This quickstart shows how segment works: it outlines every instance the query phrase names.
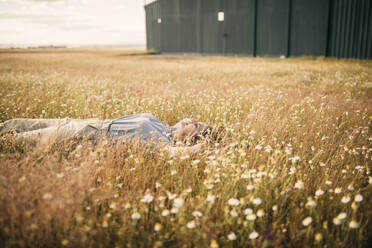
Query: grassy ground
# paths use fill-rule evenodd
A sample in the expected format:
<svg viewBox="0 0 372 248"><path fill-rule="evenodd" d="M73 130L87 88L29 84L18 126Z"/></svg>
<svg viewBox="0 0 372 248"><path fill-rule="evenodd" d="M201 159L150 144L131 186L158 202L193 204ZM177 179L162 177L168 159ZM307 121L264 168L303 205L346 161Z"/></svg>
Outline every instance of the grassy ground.
<svg viewBox="0 0 372 248"><path fill-rule="evenodd" d="M104 143L93 146L83 142L78 147L67 144L52 144L48 147L38 147L8 135L0 137L0 246L5 247L208 247L368 247L372 241L372 159L372 61L301 58L295 59L274 59L227 57L201 57L166 55L146 55L141 48L88 48L82 49L30 50L0 50L0 121L16 118L93 118L110 119L134 113L149 112L170 125L188 116L215 126L224 126L231 136L220 143L209 144L198 155L171 157L165 152L152 153L124 145L112 146Z"/></svg>

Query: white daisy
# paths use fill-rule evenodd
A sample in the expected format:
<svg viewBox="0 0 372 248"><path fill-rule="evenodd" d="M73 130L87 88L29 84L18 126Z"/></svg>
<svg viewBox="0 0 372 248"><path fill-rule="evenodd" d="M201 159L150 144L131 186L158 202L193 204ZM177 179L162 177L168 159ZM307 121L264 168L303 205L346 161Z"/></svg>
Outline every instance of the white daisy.
<svg viewBox="0 0 372 248"><path fill-rule="evenodd" d="M249 239L255 239L260 235L256 232L254 230L251 234L250 232Z"/></svg>
<svg viewBox="0 0 372 248"><path fill-rule="evenodd" d="M302 221L302 224L303 226L307 226L312 222L312 218L310 216L306 218Z"/></svg>

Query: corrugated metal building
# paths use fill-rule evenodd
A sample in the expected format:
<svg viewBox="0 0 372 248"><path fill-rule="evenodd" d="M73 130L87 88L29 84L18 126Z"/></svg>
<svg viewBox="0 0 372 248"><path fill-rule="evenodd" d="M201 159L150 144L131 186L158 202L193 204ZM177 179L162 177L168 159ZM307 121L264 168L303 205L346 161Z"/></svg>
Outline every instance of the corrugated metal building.
<svg viewBox="0 0 372 248"><path fill-rule="evenodd" d="M372 59L372 0L158 0L145 6L146 16L147 48L167 53L192 53L261 56L287 56L322 56L342 58L351 58Z"/></svg>

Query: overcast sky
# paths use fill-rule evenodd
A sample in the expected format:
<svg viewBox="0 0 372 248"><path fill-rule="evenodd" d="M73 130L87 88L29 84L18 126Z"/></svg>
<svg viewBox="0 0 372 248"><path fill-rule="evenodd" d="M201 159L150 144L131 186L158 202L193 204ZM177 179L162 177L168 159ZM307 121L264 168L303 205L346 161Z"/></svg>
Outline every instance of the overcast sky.
<svg viewBox="0 0 372 248"><path fill-rule="evenodd" d="M137 44L141 45L145 44L145 18L143 5L145 0L0 0L0 44L51 45L126 45Z"/></svg>

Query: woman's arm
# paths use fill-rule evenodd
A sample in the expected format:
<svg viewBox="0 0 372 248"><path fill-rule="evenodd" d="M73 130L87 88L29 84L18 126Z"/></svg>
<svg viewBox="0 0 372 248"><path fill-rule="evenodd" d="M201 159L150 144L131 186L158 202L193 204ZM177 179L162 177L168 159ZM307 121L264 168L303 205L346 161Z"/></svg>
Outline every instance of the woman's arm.
<svg viewBox="0 0 372 248"><path fill-rule="evenodd" d="M174 155L175 156L185 154L194 154L198 153L201 149L203 145L204 144L200 143L189 147L169 147L168 150L173 158Z"/></svg>

